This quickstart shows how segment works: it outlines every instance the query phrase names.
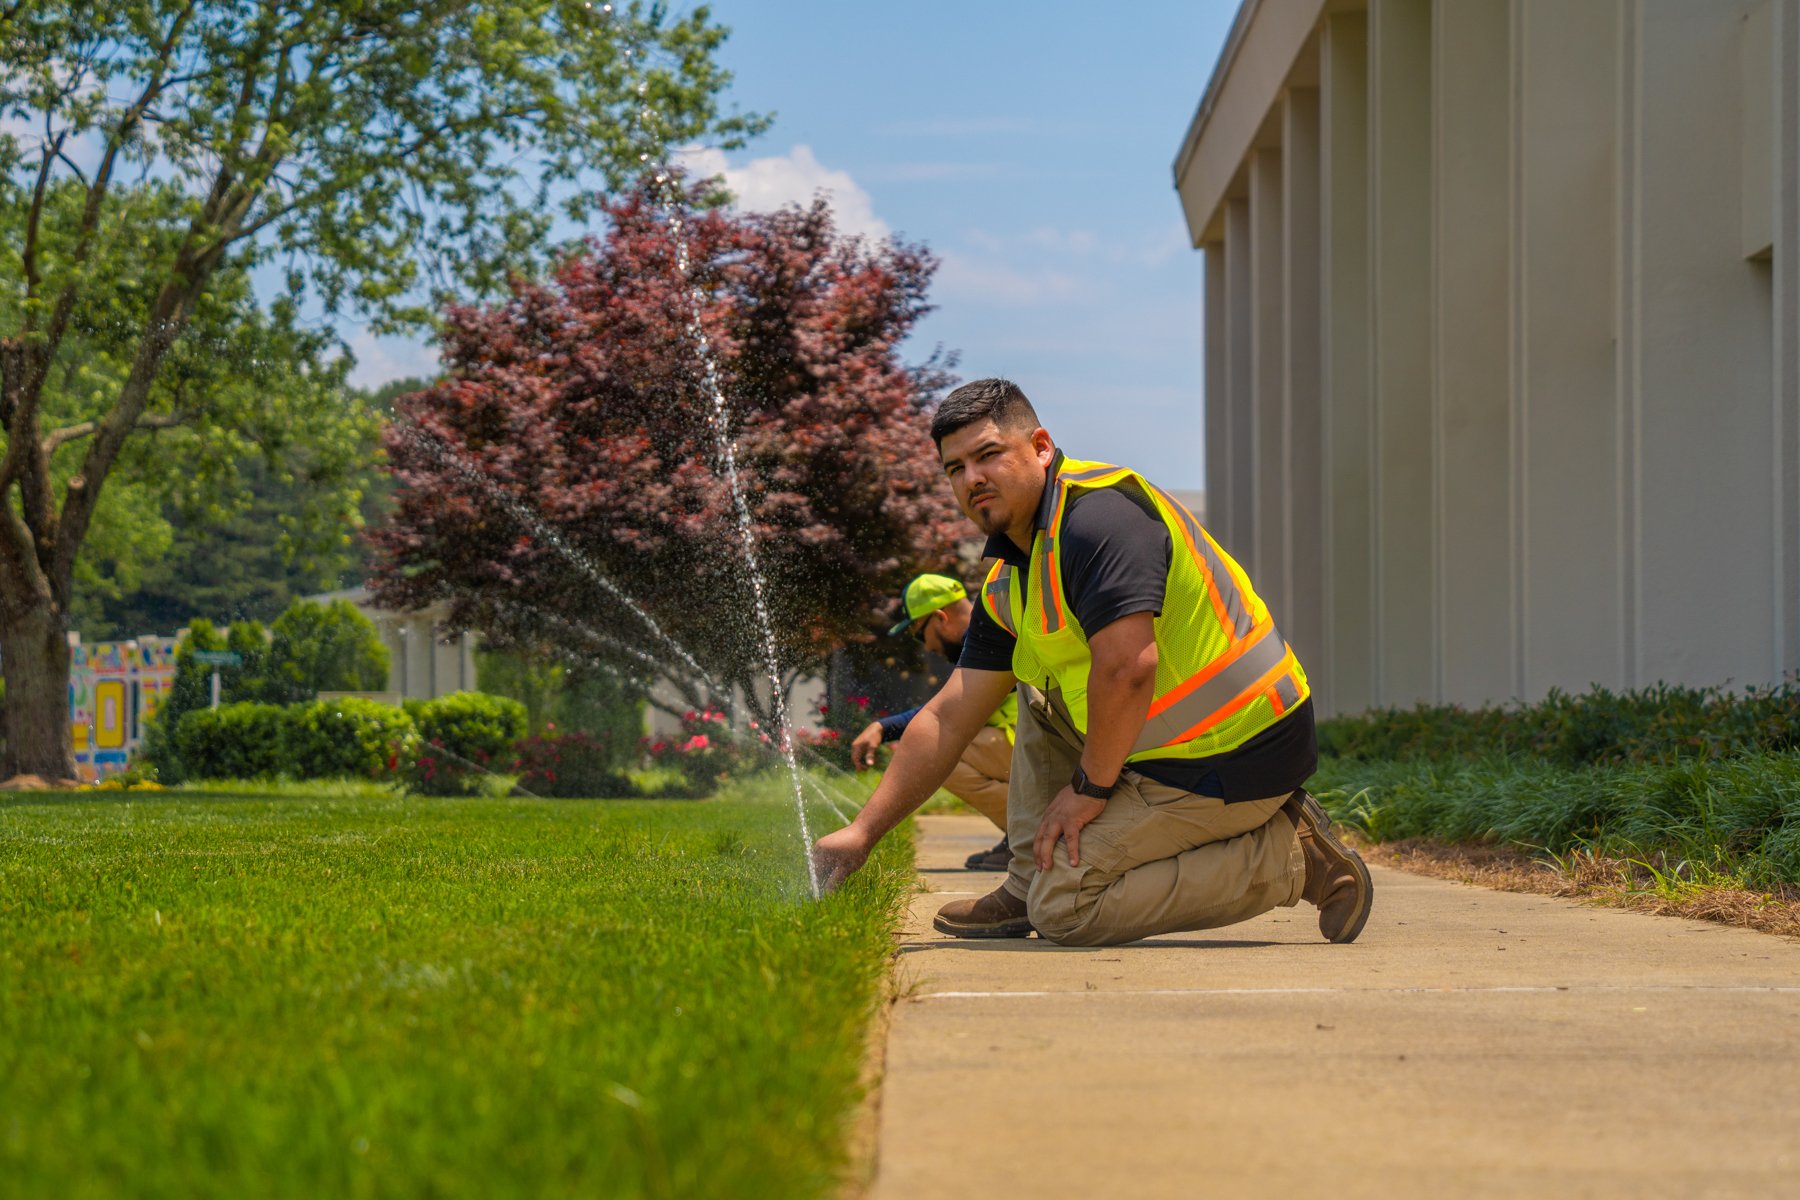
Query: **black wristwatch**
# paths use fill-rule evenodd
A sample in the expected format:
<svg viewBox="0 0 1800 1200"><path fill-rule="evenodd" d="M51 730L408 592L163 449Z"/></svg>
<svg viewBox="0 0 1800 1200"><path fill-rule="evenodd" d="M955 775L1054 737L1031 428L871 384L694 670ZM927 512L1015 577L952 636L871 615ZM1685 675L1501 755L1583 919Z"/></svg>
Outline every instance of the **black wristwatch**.
<svg viewBox="0 0 1800 1200"><path fill-rule="evenodd" d="M1110 799L1117 786L1117 782L1111 785L1098 785L1090 780L1083 767L1078 764L1069 785L1077 794L1104 801Z"/></svg>

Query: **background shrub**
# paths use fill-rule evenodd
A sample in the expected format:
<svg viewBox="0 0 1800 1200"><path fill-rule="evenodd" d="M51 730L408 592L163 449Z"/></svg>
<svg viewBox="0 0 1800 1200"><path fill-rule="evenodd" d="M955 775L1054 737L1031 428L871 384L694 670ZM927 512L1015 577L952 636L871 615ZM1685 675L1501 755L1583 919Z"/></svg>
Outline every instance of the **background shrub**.
<svg viewBox="0 0 1800 1200"><path fill-rule="evenodd" d="M686 781L688 795L706 796L730 779L742 778L780 762L781 757L768 734L753 730L748 733L732 729L724 713L713 709L686 712L682 719L680 732L670 738L651 743L647 748L652 767L676 770Z"/></svg>
<svg viewBox="0 0 1800 1200"><path fill-rule="evenodd" d="M296 776L309 779L344 777L380 778L397 771L414 753L417 735L411 718L400 708L354 697L296 705L290 726L290 748Z"/></svg>
<svg viewBox="0 0 1800 1200"><path fill-rule="evenodd" d="M215 709L199 708L182 715L171 740L185 777L195 779L265 779L294 774L294 761L289 751L289 713L281 706L242 701Z"/></svg>
<svg viewBox="0 0 1800 1200"><path fill-rule="evenodd" d="M417 730L418 744L407 771L407 782L410 789L430 795L478 795L484 776L509 767L514 745L527 733L526 707L517 700L476 692L455 692L427 701L409 702L405 707Z"/></svg>
<svg viewBox="0 0 1800 1200"><path fill-rule="evenodd" d="M1454 706L1419 706L1409 709L1387 709L1320 722L1319 747L1325 756L1365 761L1422 759L1444 763L1491 756L1525 756L1567 767L1607 763L1666 763L1790 749L1800 746L1800 690L1791 684L1735 694L1721 688L1700 689L1659 684L1640 690L1617 693L1598 687L1577 696L1555 690L1538 704L1468 710Z"/></svg>

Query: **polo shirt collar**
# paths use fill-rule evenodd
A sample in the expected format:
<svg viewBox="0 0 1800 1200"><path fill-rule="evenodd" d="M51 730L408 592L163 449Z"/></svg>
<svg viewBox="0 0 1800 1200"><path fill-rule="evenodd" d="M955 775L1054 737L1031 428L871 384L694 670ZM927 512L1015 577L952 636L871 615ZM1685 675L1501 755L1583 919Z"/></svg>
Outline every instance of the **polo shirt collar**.
<svg viewBox="0 0 1800 1200"><path fill-rule="evenodd" d="M1054 512L1055 488L1050 485L1063 466L1065 454L1058 448L1046 472L1045 482L1038 509L1034 519L1034 531L1047 529ZM988 537L983 552L983 558L998 558L1011 565L1026 566L1030 560L1029 550L1019 548L1005 532L1001 531Z"/></svg>

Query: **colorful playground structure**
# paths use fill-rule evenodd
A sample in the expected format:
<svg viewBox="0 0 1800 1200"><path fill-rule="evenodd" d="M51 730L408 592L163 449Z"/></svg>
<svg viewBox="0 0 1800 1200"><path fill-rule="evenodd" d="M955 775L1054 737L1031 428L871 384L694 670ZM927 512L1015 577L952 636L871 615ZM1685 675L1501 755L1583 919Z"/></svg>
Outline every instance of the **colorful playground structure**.
<svg viewBox="0 0 1800 1200"><path fill-rule="evenodd" d="M81 644L78 635L71 634L72 661L69 694L73 750L79 779L91 783L125 768L130 753L141 742L146 724L174 683L179 635L169 637L146 636L131 640Z"/></svg>

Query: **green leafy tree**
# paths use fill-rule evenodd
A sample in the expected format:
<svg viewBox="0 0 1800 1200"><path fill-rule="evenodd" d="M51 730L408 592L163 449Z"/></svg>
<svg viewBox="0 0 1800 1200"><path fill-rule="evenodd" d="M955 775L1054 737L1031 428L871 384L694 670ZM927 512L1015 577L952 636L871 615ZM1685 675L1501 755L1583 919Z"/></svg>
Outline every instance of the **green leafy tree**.
<svg viewBox="0 0 1800 1200"><path fill-rule="evenodd" d="M338 600L326 604L310 601L296 602L272 623L264 658L255 674L261 679L259 699L277 704L309 700L320 691L380 691L387 686L390 656L374 625L348 601Z"/></svg>
<svg viewBox="0 0 1800 1200"><path fill-rule="evenodd" d="M477 684L481 691L512 698L524 706L531 736L554 732L581 732L602 737L610 744L634 749L642 733L649 679L630 677L614 668L583 662L580 656L571 654L569 662L558 662L554 648L546 645L507 651L486 648L476 651Z"/></svg>
<svg viewBox="0 0 1800 1200"><path fill-rule="evenodd" d="M204 345L190 336L254 265L285 267L290 296L257 331L302 338L297 298L310 293L328 313L354 307L379 331L424 326L447 294L492 294L509 273L542 265L557 204L577 219L590 211L595 183L616 184L663 147L710 135L730 146L762 126L760 118L721 115L715 98L728 80L712 59L724 35L702 8L676 19L659 3L593 6L580 0L487 1L124 0L110 4L29 3L0 5L0 120L41 132L0 134L0 208L20 215L21 236L0 241L0 431L0 655L10 698L1 774L72 775L67 713L68 631L79 563L111 480L156 429L229 430L232 399L209 384L254 364L255 340ZM179 202L173 219L159 206L134 206L126 175L155 180ZM307 381L319 395L341 394L341 367ZM237 461L228 438L202 437L218 463ZM46 401L57 387L82 402L61 413Z"/></svg>

